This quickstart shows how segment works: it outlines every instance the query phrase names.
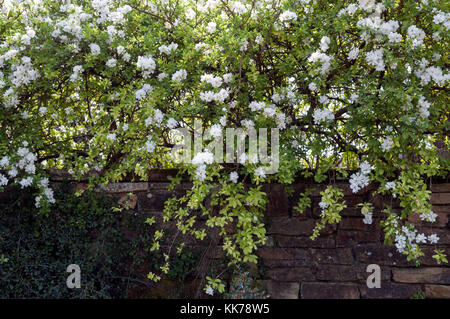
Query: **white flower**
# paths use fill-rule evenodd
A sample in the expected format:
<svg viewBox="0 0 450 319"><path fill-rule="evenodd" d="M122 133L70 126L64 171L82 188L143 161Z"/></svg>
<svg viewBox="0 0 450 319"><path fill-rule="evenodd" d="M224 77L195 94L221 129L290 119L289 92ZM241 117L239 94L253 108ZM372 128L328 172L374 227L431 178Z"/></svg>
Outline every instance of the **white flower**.
<svg viewBox="0 0 450 319"><path fill-rule="evenodd" d="M381 147L383 151L384 152L388 151L393 147L394 143L392 139L392 138L389 137L384 139L381 145Z"/></svg>
<svg viewBox="0 0 450 319"><path fill-rule="evenodd" d="M319 201L319 207L322 209L326 209L328 206L329 205L325 202L321 201L320 203Z"/></svg>
<svg viewBox="0 0 450 319"><path fill-rule="evenodd" d="M212 34L213 33L216 31L216 25L218 25L214 22L209 22L206 29L208 33Z"/></svg>
<svg viewBox="0 0 450 319"><path fill-rule="evenodd" d="M159 109L155 109L153 119L156 124L161 124L163 120L164 116L164 114Z"/></svg>
<svg viewBox="0 0 450 319"><path fill-rule="evenodd" d="M392 182L387 182L385 185L385 189L388 190L395 190L396 185L394 181L390 181Z"/></svg>
<svg viewBox="0 0 450 319"><path fill-rule="evenodd" d="M7 168L5 167L9 166L9 157L7 156L5 156L1 158L0 162L0 166L4 168Z"/></svg>
<svg viewBox="0 0 450 319"><path fill-rule="evenodd" d="M265 172L263 168L261 167L257 167L259 168L255 169L254 173L261 178L266 178Z"/></svg>
<svg viewBox="0 0 450 319"><path fill-rule="evenodd" d="M418 28L414 25L410 26L407 31L408 35L413 41L412 46L414 47L418 46L422 44L425 37L425 32L419 28Z"/></svg>
<svg viewBox="0 0 450 319"><path fill-rule="evenodd" d="M111 141L115 141L116 139L116 135L115 133L112 133L108 134L106 138Z"/></svg>
<svg viewBox="0 0 450 319"><path fill-rule="evenodd" d="M89 46L91 51L91 54L96 55L100 54L100 47L99 45L95 43L91 43Z"/></svg>
<svg viewBox="0 0 450 319"><path fill-rule="evenodd" d="M323 52L326 52L328 49L330 41L330 38L326 36L322 37L322 38L320 42L320 47Z"/></svg>
<svg viewBox="0 0 450 319"><path fill-rule="evenodd" d="M360 170L362 174L366 175L370 173L372 169L372 168L370 164L366 162L361 162L360 165Z"/></svg>
<svg viewBox="0 0 450 319"><path fill-rule="evenodd" d="M167 126L170 130L171 129L175 128L178 124L178 122L173 118L169 118L167 122Z"/></svg>
<svg viewBox="0 0 450 319"><path fill-rule="evenodd" d="M16 168L14 167L12 168L8 171L8 174L11 179L12 178L17 176L18 172Z"/></svg>
<svg viewBox="0 0 450 319"><path fill-rule="evenodd" d="M115 67L117 63L117 60L113 58L109 59L106 63L106 67L107 66L111 68Z"/></svg>
<svg viewBox="0 0 450 319"><path fill-rule="evenodd" d="M156 64L152 57L148 55L149 56L139 56L136 65L137 67L142 69L150 73L153 73L156 67Z"/></svg>
<svg viewBox="0 0 450 319"><path fill-rule="evenodd" d="M397 43L401 42L402 38L401 34L394 32L392 32L388 34L389 42L393 43Z"/></svg>
<svg viewBox="0 0 450 319"><path fill-rule="evenodd" d="M427 242L427 238L425 234L421 233L422 234L418 234L415 239L417 243L425 243Z"/></svg>
<svg viewBox="0 0 450 319"><path fill-rule="evenodd" d="M231 73L227 73L223 75L223 79L225 83L230 83L233 79L233 74Z"/></svg>
<svg viewBox="0 0 450 319"><path fill-rule="evenodd" d="M213 137L218 138L222 136L222 129L221 125L217 124L215 124L211 126L210 131L210 135Z"/></svg>
<svg viewBox="0 0 450 319"><path fill-rule="evenodd" d="M206 176L206 164L205 166L204 164L197 167L196 172L195 178L201 181L205 180Z"/></svg>
<svg viewBox="0 0 450 319"><path fill-rule="evenodd" d="M377 71L381 71L385 70L385 67L383 59L383 49L376 49L378 50L373 50L366 53L366 60L369 65L373 65Z"/></svg>
<svg viewBox="0 0 450 319"><path fill-rule="evenodd" d="M39 108L39 112L41 115L45 115L47 112L47 108L45 107L41 107Z"/></svg>
<svg viewBox="0 0 450 319"><path fill-rule="evenodd" d="M229 178L230 176L230 181L234 183L237 183L239 176L237 172L236 171L232 171L234 172L231 172Z"/></svg>
<svg viewBox="0 0 450 319"><path fill-rule="evenodd" d="M434 244L438 243L438 242L440 238L436 235L438 234L433 234L428 236L428 241L431 243L429 244Z"/></svg>
<svg viewBox="0 0 450 319"><path fill-rule="evenodd" d="M358 0L359 7L363 10L368 11L372 11L375 7L375 0Z"/></svg>
<svg viewBox="0 0 450 319"><path fill-rule="evenodd" d="M321 73L322 75L327 74L329 71L331 67L331 61L332 57L325 54L325 53L319 51L315 51L317 52L312 53L308 59L308 62L316 63L317 62L321 62L322 64L321 69L320 67Z"/></svg>
<svg viewBox="0 0 450 319"><path fill-rule="evenodd" d="M0 173L0 187L2 186L6 186L8 184L8 180L4 175Z"/></svg>
<svg viewBox="0 0 450 319"><path fill-rule="evenodd" d="M212 296L214 294L214 290L209 286L208 286L205 292L207 294Z"/></svg>
<svg viewBox="0 0 450 319"><path fill-rule="evenodd" d="M186 70L182 69L181 69L177 71L172 75L172 81L179 82L180 82L186 79L187 75L187 74Z"/></svg>
<svg viewBox="0 0 450 319"><path fill-rule="evenodd" d="M185 13L187 19L190 20L194 19L196 14L194 10L192 8L188 8Z"/></svg>
<svg viewBox="0 0 450 319"><path fill-rule="evenodd" d="M369 185L369 177L361 172L357 172L357 173L352 174L349 181L350 183L350 187L353 193L357 193L359 190Z"/></svg>
<svg viewBox="0 0 450 319"><path fill-rule="evenodd" d="M314 92L316 92L318 89L317 84L313 82L311 82L308 86L309 90L310 90Z"/></svg>
<svg viewBox="0 0 450 319"><path fill-rule="evenodd" d="M430 212L422 213L419 216L422 221L433 222L433 224L438 216L438 215L432 211L428 211Z"/></svg>
<svg viewBox="0 0 450 319"><path fill-rule="evenodd" d="M164 72L160 72L162 73L158 74L158 80L161 81L167 77L168 75L168 74Z"/></svg>
<svg viewBox="0 0 450 319"><path fill-rule="evenodd" d="M210 84L214 87L217 88L221 86L222 84L222 78L218 76L214 76L213 74L205 74L201 76L201 82L206 82Z"/></svg>
<svg viewBox="0 0 450 319"><path fill-rule="evenodd" d="M21 188L27 187L32 185L33 181L32 177L26 177L19 181L19 183L21 186Z"/></svg>
<svg viewBox="0 0 450 319"><path fill-rule="evenodd" d="M396 235L395 240L395 245L398 251L398 252L402 253L405 250L406 246L406 237L402 235Z"/></svg>
<svg viewBox="0 0 450 319"><path fill-rule="evenodd" d="M320 124L321 122L330 121L334 120L334 115L329 109L323 108L325 109L316 109L314 112L314 123L316 124Z"/></svg>
<svg viewBox="0 0 450 319"><path fill-rule="evenodd" d="M214 159L214 157L212 153L208 151L204 151L206 152L200 152L196 154L192 160L192 164L196 165L197 166L205 164L212 164Z"/></svg>
<svg viewBox="0 0 450 319"><path fill-rule="evenodd" d="M145 144L145 148L148 153L152 153L155 149L156 147L156 143L153 141L151 141L150 137L149 137Z"/></svg>
<svg viewBox="0 0 450 319"><path fill-rule="evenodd" d="M372 217L372 213L368 212L369 213L365 213L364 216L363 223L366 224L372 224L373 220Z"/></svg>
<svg viewBox="0 0 450 319"><path fill-rule="evenodd" d="M117 53L120 55L125 52L125 48L123 46L119 45L117 48Z"/></svg>
<svg viewBox="0 0 450 319"><path fill-rule="evenodd" d="M158 48L161 53L169 54L174 51L178 48L178 44L177 44L173 42L167 46L165 45L163 45Z"/></svg>
<svg viewBox="0 0 450 319"><path fill-rule="evenodd" d="M290 21L294 21L294 23L297 19L297 14L294 12L288 10L284 12L279 16L280 21L283 22Z"/></svg>
<svg viewBox="0 0 450 319"><path fill-rule="evenodd" d="M41 206L40 203L40 202L42 198L42 196L38 195L40 196L35 197L35 207L38 208Z"/></svg>

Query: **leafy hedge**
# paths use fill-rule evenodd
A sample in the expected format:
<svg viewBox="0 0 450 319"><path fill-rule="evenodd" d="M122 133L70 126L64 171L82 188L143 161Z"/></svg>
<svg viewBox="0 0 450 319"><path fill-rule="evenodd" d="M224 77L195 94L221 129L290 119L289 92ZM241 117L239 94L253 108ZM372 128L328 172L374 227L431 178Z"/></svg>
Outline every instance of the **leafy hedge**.
<svg viewBox="0 0 450 319"><path fill-rule="evenodd" d="M107 298L126 297L132 283L133 276L137 276L133 267L139 260L131 257L137 250L140 239L127 239L120 225L124 215L113 210L114 200L106 195L93 192L86 192L80 197L75 196L69 189L69 185L65 184L58 189L55 195L59 200L48 215L38 214L31 191L12 189L2 194L0 210L0 251L3 255L3 261L0 265L0 298ZM69 289L66 285L66 279L69 274L65 270L69 264L78 264L81 268L81 289Z"/></svg>

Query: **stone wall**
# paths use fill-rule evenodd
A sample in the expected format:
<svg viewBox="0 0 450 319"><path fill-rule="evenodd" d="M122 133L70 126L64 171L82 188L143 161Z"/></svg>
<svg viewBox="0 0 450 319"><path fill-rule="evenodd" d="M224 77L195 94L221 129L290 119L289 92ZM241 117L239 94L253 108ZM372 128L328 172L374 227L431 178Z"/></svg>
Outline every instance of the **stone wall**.
<svg viewBox="0 0 450 319"><path fill-rule="evenodd" d="M267 245L259 248L260 261L265 269L264 277L259 278L273 298L409 298L420 290L429 298L450 298L450 265L439 265L431 258L433 249L443 249L450 257L450 182L444 181L431 185L433 210L438 214L437 224L423 223L417 215L409 218L419 226L419 231L426 234L437 233L440 238L438 245L424 246L426 255L421 266L417 267L411 262L407 262L406 257L398 253L394 247L383 244L384 237L379 222L382 215L381 208L383 203L388 203L395 209L399 209L399 201L394 199L378 195L372 197L371 186L354 195L350 190L347 183L341 182L337 184L344 192L348 208L342 212L343 219L338 225L328 226L315 241L309 239L319 212L320 191L327 185L317 185L305 180L292 185L294 190L292 197L287 195L282 185L272 184L263 186L269 197L266 215L268 238ZM151 172L148 182L134 182L110 184L102 190L126 200L126 193L132 192L131 208L140 214L160 216L166 199L191 187L190 183L183 183L173 192L167 191L168 176L175 175L173 170ZM298 197L307 187L317 187L312 196L312 207L301 215L292 209L298 202ZM368 275L366 269L368 264L378 264L381 268L381 288L367 288L366 281ZM376 208L373 215L373 223L369 225L364 224L360 209L355 205L364 201L372 202ZM84 184L79 184L77 188L83 188Z"/></svg>

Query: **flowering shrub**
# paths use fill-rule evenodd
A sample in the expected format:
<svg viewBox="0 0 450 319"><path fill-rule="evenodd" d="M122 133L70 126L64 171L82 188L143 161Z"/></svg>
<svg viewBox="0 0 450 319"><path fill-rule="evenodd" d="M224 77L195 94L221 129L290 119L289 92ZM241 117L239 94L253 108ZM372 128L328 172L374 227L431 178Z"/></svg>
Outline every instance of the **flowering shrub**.
<svg viewBox="0 0 450 319"><path fill-rule="evenodd" d="M348 170L357 170L350 178L351 190L356 193L373 182L378 192L398 197L403 208L400 215L386 207L387 217L383 223L387 240L414 261L422 255L419 243L438 243L437 235L425 237L404 221L408 215L419 214L423 220L435 221L425 178L448 174L449 162L436 150L436 145L448 147L447 71L449 14L443 1L366 0L338 1L304 0L210 0L192 1L150 0L26 1L2 1L0 17L0 155L0 187L12 184L36 189L35 204L46 212L55 201L45 173L48 168L65 168L76 178L89 174L91 186L120 180L130 172L145 179L149 168L176 167L193 180L193 187L184 197L168 200L164 220L175 220L180 230L203 239L210 228L219 228L226 254L236 262L256 262L255 248L266 241L262 218L267 198L259 184L263 182L292 183L298 171L312 171L317 182L325 181L327 171L334 169L346 178ZM265 166L250 156L241 156L235 165L224 165L213 160L212 152L203 146L213 138L221 138L229 127L258 128L277 128L280 132L279 169L270 175ZM174 142L171 129L182 128L194 134L194 120L200 120L209 134L190 163L177 163L170 157ZM339 212L345 207L341 190L331 185L322 194L322 216L313 237L317 236L326 223L340 222ZM199 228L193 211L200 211L207 219L206 228ZM368 223L372 222L370 205L365 204L361 217ZM155 233L153 249L158 249L163 230ZM435 257L439 263L446 258L438 250ZM210 279L209 287L219 287L215 279ZM309 203L301 196L300 209ZM157 280L160 276L151 272L148 277ZM161 272L168 273L168 259Z"/></svg>

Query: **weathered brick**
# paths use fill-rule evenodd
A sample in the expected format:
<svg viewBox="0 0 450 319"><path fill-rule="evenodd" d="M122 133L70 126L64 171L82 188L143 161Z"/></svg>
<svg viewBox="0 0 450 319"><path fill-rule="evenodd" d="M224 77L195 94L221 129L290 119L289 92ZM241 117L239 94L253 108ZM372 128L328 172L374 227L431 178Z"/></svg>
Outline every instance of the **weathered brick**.
<svg viewBox="0 0 450 319"><path fill-rule="evenodd" d="M358 271L361 271L360 267L351 266L347 265L318 265L317 270L315 274L317 279L327 281L356 281L358 278Z"/></svg>
<svg viewBox="0 0 450 319"><path fill-rule="evenodd" d="M299 283L291 282L281 282L270 280L266 281L266 286L268 294L274 299L298 299L299 293Z"/></svg>
<svg viewBox="0 0 450 319"><path fill-rule="evenodd" d="M148 181L155 182L170 182L170 178L176 176L179 170L175 169L150 169L148 173Z"/></svg>
<svg viewBox="0 0 450 319"><path fill-rule="evenodd" d="M349 283L329 283L309 282L305 282L301 284L301 298L304 299L359 299L360 295L357 284Z"/></svg>
<svg viewBox="0 0 450 319"><path fill-rule="evenodd" d="M352 247L357 244L368 243L377 243L381 242L382 238L381 232L377 231L362 231L342 230L338 230L336 238L336 247Z"/></svg>
<svg viewBox="0 0 450 319"><path fill-rule="evenodd" d="M418 232L421 233L423 232L426 235L436 234L439 238L438 244L443 245L449 245L450 243L450 233L449 229L445 228L427 227L417 227ZM430 244L433 246L436 244Z"/></svg>
<svg viewBox="0 0 450 319"><path fill-rule="evenodd" d="M406 266L415 266L413 261L408 262L405 256L397 252L395 247L382 244L357 244L353 249L356 260L362 263L369 264L387 265Z"/></svg>
<svg viewBox="0 0 450 319"><path fill-rule="evenodd" d="M445 183L443 184L432 184L431 187L431 191L434 193L450 193L450 183Z"/></svg>
<svg viewBox="0 0 450 319"><path fill-rule="evenodd" d="M347 207L340 213L344 218L349 217L355 217L363 219L363 216L361 212L361 207ZM381 209L375 208L374 207L372 214L373 218L381 218L385 217L385 213L383 213Z"/></svg>
<svg viewBox="0 0 450 319"><path fill-rule="evenodd" d="M296 265L299 266L304 266L311 265L312 261L312 257L310 251L306 249L295 249L293 250L294 254L294 258L296 261Z"/></svg>
<svg viewBox="0 0 450 319"><path fill-rule="evenodd" d="M266 276L271 279L278 281L286 281L290 282L292 281L296 282L305 281L311 281L315 280L312 270L308 267L296 267L292 268L274 268L270 269L266 272Z"/></svg>
<svg viewBox="0 0 450 319"><path fill-rule="evenodd" d="M323 265L318 265L316 269L315 275L318 280L333 281L355 281L366 282L367 278L372 272L367 272L367 265L337 265L325 264ZM380 270L381 280L384 281L389 281L391 277L391 272L390 267L382 266Z"/></svg>
<svg viewBox="0 0 450 319"><path fill-rule="evenodd" d="M164 209L164 202L175 194L173 192L159 191L154 191L152 192L142 192L137 194L138 198L138 210L141 211L156 211L154 210L161 211Z"/></svg>
<svg viewBox="0 0 450 319"><path fill-rule="evenodd" d="M307 220L303 220L296 218L282 217L277 218L271 218L271 224L268 231L269 234L277 234L293 236L301 235L305 236L307 235L311 235L315 224L314 220L311 219Z"/></svg>
<svg viewBox="0 0 450 319"><path fill-rule="evenodd" d="M271 247L262 247L258 249L257 253L261 258L266 259L294 259L294 253L292 249L288 249Z"/></svg>
<svg viewBox="0 0 450 319"><path fill-rule="evenodd" d="M393 280L397 282L408 283L429 283L450 284L450 269L442 267L437 267L433 268L425 268L403 269L392 269L393 276Z"/></svg>
<svg viewBox="0 0 450 319"><path fill-rule="evenodd" d="M284 189L283 185L279 184L274 184L270 186L268 193L268 202L266 210L266 214L269 216L289 216L289 203L288 198Z"/></svg>
<svg viewBox="0 0 450 319"><path fill-rule="evenodd" d="M432 193L431 196L431 202L433 205L436 204L442 205L445 204L450 204L450 192L448 193Z"/></svg>
<svg viewBox="0 0 450 319"><path fill-rule="evenodd" d="M392 208L400 208L400 201L399 199L395 199L391 197L386 195L376 194L377 195L373 195L369 202L371 202L374 206L376 208L380 209L384 209L386 205L388 205Z"/></svg>
<svg viewBox="0 0 450 319"><path fill-rule="evenodd" d="M292 259L262 259L262 264L264 267L271 268L289 268L296 267L296 261Z"/></svg>
<svg viewBox="0 0 450 319"><path fill-rule="evenodd" d="M428 226L441 227L445 227L447 224L449 219L448 218L449 214L447 213L441 213L434 211L437 215L436 222L433 223L425 221L422 221L419 214L413 214L407 217L408 222L412 223L417 226Z"/></svg>
<svg viewBox="0 0 450 319"><path fill-rule="evenodd" d="M313 240L308 237L304 236L285 236L277 235L275 238L277 242L280 247L308 248L335 248L335 241L333 237L329 236L321 236Z"/></svg>
<svg viewBox="0 0 450 319"><path fill-rule="evenodd" d="M109 193L131 193L138 192L147 191L148 187L148 183L146 182L123 182L121 183L111 183L100 188L103 191Z"/></svg>
<svg viewBox="0 0 450 319"><path fill-rule="evenodd" d="M425 285L425 293L427 298L436 298L443 299L441 298L450 299L450 286L444 285Z"/></svg>
<svg viewBox="0 0 450 319"><path fill-rule="evenodd" d="M381 230L381 227L378 219L374 219L372 223L373 224L366 224L363 222L363 218L362 216L358 218L343 218L338 225L338 229L349 230L373 231L377 231Z"/></svg>
<svg viewBox="0 0 450 319"><path fill-rule="evenodd" d="M374 299L406 299L411 297L421 289L420 285L401 284L386 282L381 282L381 288L368 288L366 284L361 284L360 286L361 298Z"/></svg>
<svg viewBox="0 0 450 319"><path fill-rule="evenodd" d="M338 248L334 249L311 249L312 259L313 257L313 262L321 264L353 264L354 260L352 250L348 248Z"/></svg>

